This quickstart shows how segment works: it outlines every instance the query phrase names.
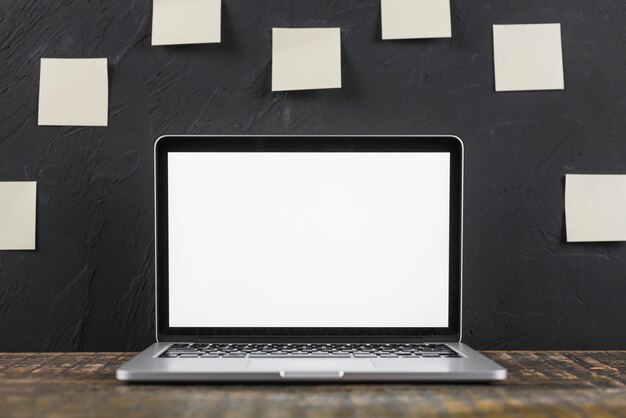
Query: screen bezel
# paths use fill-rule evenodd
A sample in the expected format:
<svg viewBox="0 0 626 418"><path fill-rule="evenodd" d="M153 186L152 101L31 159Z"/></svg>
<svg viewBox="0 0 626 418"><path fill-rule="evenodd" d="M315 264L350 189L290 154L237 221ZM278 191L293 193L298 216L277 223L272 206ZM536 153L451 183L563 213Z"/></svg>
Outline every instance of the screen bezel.
<svg viewBox="0 0 626 418"><path fill-rule="evenodd" d="M155 221L156 329L158 341L220 342L259 341L294 342L323 342L342 341L346 342L443 341L459 341L461 321L461 296L463 169L463 145L459 138L452 136L162 136L155 143ZM168 288L169 279L168 256L168 157L168 152L450 152L449 302L448 327L434 328L287 328L283 327L257 328L170 327Z"/></svg>

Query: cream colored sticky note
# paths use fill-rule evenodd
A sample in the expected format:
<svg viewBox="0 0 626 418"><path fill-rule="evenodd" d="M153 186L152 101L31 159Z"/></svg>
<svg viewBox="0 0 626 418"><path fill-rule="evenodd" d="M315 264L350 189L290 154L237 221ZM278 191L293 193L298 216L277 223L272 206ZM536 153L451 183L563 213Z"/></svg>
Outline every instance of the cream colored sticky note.
<svg viewBox="0 0 626 418"><path fill-rule="evenodd" d="M0 250L35 250L36 223L36 182L28 181L22 181L18 182L0 182Z"/></svg>
<svg viewBox="0 0 626 418"><path fill-rule="evenodd" d="M221 0L153 0L152 46L163 45L214 43L221 43Z"/></svg>
<svg viewBox="0 0 626 418"><path fill-rule="evenodd" d="M381 0L381 14L382 40L399 39L438 38L448 38L452 37L451 30L450 0Z"/></svg>
<svg viewBox="0 0 626 418"><path fill-rule="evenodd" d="M564 89L563 63L560 24L516 24L514 25L493 25L495 84L496 91L551 90L560 90Z"/></svg>
<svg viewBox="0 0 626 418"><path fill-rule="evenodd" d="M581 175L567 174L566 178L565 199L565 213L568 242L619 241L626 241L626 175Z"/></svg>
<svg viewBox="0 0 626 418"><path fill-rule="evenodd" d="M108 85L107 58L85 59L58 59L42 58L40 66L40 83L38 125L67 126L108 126Z"/></svg>
<svg viewBox="0 0 626 418"><path fill-rule="evenodd" d="M341 55L340 28L273 28L272 35L272 91L278 91L337 88L341 88Z"/></svg>

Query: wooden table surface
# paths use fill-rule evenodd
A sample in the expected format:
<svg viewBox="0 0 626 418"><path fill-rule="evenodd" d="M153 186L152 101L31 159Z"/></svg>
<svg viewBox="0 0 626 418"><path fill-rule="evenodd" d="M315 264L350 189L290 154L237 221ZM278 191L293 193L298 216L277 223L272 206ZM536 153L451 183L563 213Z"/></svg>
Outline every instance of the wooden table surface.
<svg viewBox="0 0 626 418"><path fill-rule="evenodd" d="M0 353L0 417L196 417L316 417L321 416L360 417L431 416L460 417L626 417L626 351L562 352L494 352L484 353L509 369L509 377L506 382L491 384L327 384L255 385L233 384L228 385L200 384L190 385L124 384L116 381L113 374L116 368L136 353Z"/></svg>

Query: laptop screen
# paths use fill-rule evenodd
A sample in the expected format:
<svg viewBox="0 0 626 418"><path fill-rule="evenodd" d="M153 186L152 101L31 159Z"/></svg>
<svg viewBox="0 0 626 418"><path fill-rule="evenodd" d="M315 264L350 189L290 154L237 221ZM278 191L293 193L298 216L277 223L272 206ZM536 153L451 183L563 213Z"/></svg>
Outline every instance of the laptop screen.
<svg viewBox="0 0 626 418"><path fill-rule="evenodd" d="M450 156L449 152L168 152L168 279L169 327L394 327L447 327L449 322Z"/></svg>

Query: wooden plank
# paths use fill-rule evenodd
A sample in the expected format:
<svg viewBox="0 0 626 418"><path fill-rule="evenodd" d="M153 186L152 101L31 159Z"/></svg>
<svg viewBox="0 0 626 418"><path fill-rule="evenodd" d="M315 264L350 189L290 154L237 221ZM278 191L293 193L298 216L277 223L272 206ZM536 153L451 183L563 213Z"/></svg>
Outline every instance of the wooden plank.
<svg viewBox="0 0 626 418"><path fill-rule="evenodd" d="M227 385L204 384L190 385L130 385L117 382L113 377L116 367L133 357L136 353L0 353L0 417L173 417L217 416L224 417L312 417L324 416L389 417L411 416L484 417L626 417L626 351L562 352L542 352L516 351L512 352L488 352L484 353L509 369L509 380L495 384L346 384L256 385L233 384Z"/></svg>

